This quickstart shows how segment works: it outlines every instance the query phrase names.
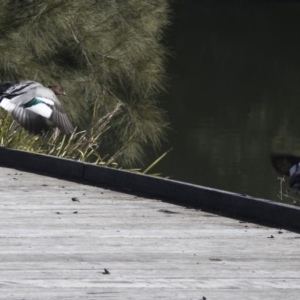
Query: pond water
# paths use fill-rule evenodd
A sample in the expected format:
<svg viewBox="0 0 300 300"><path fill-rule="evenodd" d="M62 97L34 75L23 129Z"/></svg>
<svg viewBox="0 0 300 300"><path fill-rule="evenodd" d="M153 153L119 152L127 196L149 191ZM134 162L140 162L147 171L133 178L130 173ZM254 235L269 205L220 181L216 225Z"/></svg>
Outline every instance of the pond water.
<svg viewBox="0 0 300 300"><path fill-rule="evenodd" d="M272 168L269 157L272 152L288 153L300 155L300 49L300 7L298 3L283 1L198 1L178 1L174 6L173 24L170 28L166 42L174 54L169 60L168 73L171 77L169 93L163 99L164 107L168 112L172 129L168 134L169 142L164 144L165 151L172 146L173 150L157 166L154 171L159 171L173 179L277 201L278 200L279 184L276 173ZM286 198L287 204L292 202Z"/></svg>

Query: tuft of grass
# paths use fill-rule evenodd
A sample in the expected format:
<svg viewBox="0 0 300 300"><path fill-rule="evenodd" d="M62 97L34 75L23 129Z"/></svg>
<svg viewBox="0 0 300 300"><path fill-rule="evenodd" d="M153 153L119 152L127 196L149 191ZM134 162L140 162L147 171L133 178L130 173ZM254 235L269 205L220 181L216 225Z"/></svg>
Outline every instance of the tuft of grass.
<svg viewBox="0 0 300 300"><path fill-rule="evenodd" d="M294 190L286 189L287 190L283 191L283 184L285 181L285 177L284 175L281 177L277 177L277 179L279 182L279 189L280 187L279 194L276 196L281 200L279 201L283 201L283 197L287 200L289 200L293 203L291 204L295 204L299 205L300 201L299 195L300 197L300 192L297 190L292 191ZM293 195L293 196L290 195L291 191Z"/></svg>
<svg viewBox="0 0 300 300"><path fill-rule="evenodd" d="M155 166L171 151L174 149L172 148L170 149L169 150L165 152L160 156L152 163L141 173L146 174ZM162 175L158 173L159 174L155 173L157 174L151 174L153 175L158 176Z"/></svg>
<svg viewBox="0 0 300 300"><path fill-rule="evenodd" d="M52 130L40 135L34 135L30 134L18 126L11 118L9 114L2 109L0 112L0 146L44 154L81 161L94 163L101 165L108 165L100 155L98 141L100 137L109 127L109 120L116 111L116 110L102 118L92 127L87 130L79 132L75 130L73 134L67 135L57 129ZM115 165L115 163L110 160L110 164Z"/></svg>
<svg viewBox="0 0 300 300"><path fill-rule="evenodd" d="M110 121L119 111L120 106L117 106L113 111L107 114L99 120L91 127L87 130L83 131L79 131L75 130L72 135L66 135L57 128L49 131L41 135L34 135L30 134L18 126L18 124L11 119L10 114L3 110L0 110L0 146L17 149L25 151L33 152L86 162L104 166L108 166L118 168L118 164L116 160L121 153L126 150L126 145L130 143L130 138L127 144L123 145L121 149L111 155L107 154L103 156L100 153L99 141L101 137L110 127ZM129 169L129 171L137 172L145 174L149 172L171 149L164 153L149 166L144 171L140 169Z"/></svg>

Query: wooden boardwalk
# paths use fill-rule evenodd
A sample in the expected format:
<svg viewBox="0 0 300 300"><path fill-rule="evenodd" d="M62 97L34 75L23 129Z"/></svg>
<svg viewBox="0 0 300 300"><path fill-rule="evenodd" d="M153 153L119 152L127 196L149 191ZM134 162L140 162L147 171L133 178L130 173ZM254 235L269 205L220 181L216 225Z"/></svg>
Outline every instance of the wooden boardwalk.
<svg viewBox="0 0 300 300"><path fill-rule="evenodd" d="M300 290L300 235L278 228L268 228L162 202L75 183L7 168L0 168L0 299L177 299L210 300L284 299L299 300Z"/></svg>

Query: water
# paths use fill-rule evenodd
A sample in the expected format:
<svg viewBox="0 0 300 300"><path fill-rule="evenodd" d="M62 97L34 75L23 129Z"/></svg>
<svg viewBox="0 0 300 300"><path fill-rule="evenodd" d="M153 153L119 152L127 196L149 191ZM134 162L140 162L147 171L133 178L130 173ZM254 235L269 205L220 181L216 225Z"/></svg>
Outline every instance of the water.
<svg viewBox="0 0 300 300"><path fill-rule="evenodd" d="M168 72L171 77L169 94L163 98L165 108L169 114L172 129L169 133L169 142L163 146L167 149L173 147L173 151L156 167L156 171L160 171L174 179L277 201L279 189L277 176L270 163L269 155L273 152L300 154L300 17L300 5L296 3L275 1L222 1L181 1L174 5L174 20L166 42L175 56L169 60ZM286 198L286 203L292 202Z"/></svg>

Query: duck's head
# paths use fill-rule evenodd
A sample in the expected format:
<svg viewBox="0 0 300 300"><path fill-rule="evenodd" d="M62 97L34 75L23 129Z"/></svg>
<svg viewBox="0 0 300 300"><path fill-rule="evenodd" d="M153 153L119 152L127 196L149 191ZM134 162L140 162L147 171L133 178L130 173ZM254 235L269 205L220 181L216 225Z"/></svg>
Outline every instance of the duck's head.
<svg viewBox="0 0 300 300"><path fill-rule="evenodd" d="M56 85L52 86L49 86L49 88L53 91L55 95L62 95L66 96L67 95L64 90L62 86Z"/></svg>

